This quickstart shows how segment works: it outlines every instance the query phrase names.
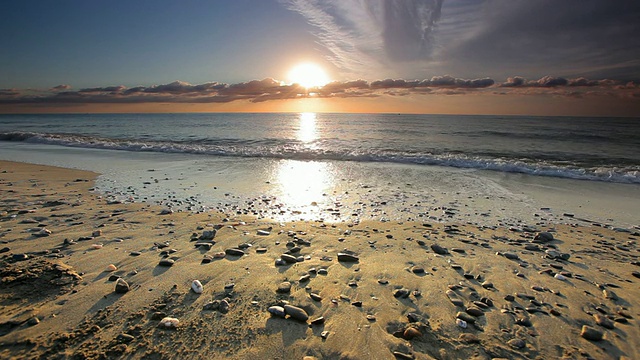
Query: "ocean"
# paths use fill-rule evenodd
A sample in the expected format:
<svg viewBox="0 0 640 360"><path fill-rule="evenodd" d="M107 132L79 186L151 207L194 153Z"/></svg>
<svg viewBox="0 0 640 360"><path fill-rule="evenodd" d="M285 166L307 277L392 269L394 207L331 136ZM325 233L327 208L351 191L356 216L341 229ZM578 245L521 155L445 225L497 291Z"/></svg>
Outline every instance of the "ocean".
<svg viewBox="0 0 640 360"><path fill-rule="evenodd" d="M132 201L151 201L182 210L245 211L248 204L260 216L341 220L352 219L420 219L443 220L443 212L464 221L502 221L551 215L540 214L541 201L557 202L553 195L547 200L540 192L559 193L566 200L558 205L578 213L582 207L593 207L593 201L604 202L615 200L607 215L601 210L586 214L601 221L613 220L636 225L640 206L630 202L640 197L640 118L622 118L373 114L295 113L247 114L243 113L196 113L192 114L84 114L0 115L0 158L92 170L103 174L96 187L106 195ZM478 211L468 211L460 218L464 206ZM583 191L571 196L577 187Z"/></svg>

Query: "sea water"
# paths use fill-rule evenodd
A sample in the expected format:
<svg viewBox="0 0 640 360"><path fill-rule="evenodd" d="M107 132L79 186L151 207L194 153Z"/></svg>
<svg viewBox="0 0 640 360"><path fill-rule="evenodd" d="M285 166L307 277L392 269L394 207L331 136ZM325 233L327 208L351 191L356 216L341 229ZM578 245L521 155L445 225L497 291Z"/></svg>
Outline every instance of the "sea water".
<svg viewBox="0 0 640 360"><path fill-rule="evenodd" d="M563 117L292 113L271 114L118 114L0 115L0 158L4 159L91 170L101 173L96 189L109 197L123 201L151 201L177 210L200 211L247 212L283 220L307 219L335 221L388 220L459 221L478 223L527 222L558 218L567 213L601 223L612 222L631 226L640 224L640 119Z"/></svg>

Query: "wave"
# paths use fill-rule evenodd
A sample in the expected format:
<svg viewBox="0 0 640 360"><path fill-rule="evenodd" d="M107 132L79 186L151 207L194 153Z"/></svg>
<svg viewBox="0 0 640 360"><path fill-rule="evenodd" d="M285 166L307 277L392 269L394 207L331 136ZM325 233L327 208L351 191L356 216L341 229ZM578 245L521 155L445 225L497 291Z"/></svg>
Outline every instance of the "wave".
<svg viewBox="0 0 640 360"><path fill-rule="evenodd" d="M635 184L640 184L640 166L626 160L615 164L603 164L602 158L595 166L561 158L555 160L539 156L535 158L501 154L490 155L466 154L455 152L434 152L381 149L353 146L316 146L296 141L286 141L275 139L253 140L223 139L190 139L182 141L167 141L105 138L82 135L23 132L0 133L0 141L11 141L82 148L143 152L178 153L204 155L303 160L328 161L385 162L407 164L444 166L460 168L488 170L503 172L607 182Z"/></svg>

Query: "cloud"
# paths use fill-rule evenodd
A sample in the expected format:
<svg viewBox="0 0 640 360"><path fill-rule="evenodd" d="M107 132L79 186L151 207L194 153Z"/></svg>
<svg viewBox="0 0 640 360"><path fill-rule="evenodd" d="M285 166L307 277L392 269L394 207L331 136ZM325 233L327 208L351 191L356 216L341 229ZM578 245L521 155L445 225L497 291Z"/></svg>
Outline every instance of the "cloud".
<svg viewBox="0 0 640 360"><path fill-rule="evenodd" d="M58 85L50 89L52 91L57 91L68 90L72 88L71 85L63 84L59 85Z"/></svg>
<svg viewBox="0 0 640 360"><path fill-rule="evenodd" d="M466 79L443 75L421 80L385 79L369 82L361 79L349 81L335 81L318 88L307 89L297 84L286 84L271 78L231 84L212 82L194 85L183 81L176 81L166 84L128 88L124 86L112 86L85 88L75 91L63 91L53 88L49 91L39 90L0 89L0 104L79 104L94 103L98 104L119 103L223 103L239 101L259 102L308 98L345 98L420 95L458 95L483 93L500 94L572 96L606 96L635 97L640 89L640 83L631 81L599 80L592 80L585 78L566 79L561 77L545 76L536 80L528 80L520 76L509 77L505 82L497 83L491 78Z"/></svg>
<svg viewBox="0 0 640 360"><path fill-rule="evenodd" d="M593 0L571 1L539 0L494 0L481 2L445 2L435 36L440 47L435 59L441 66L431 71L450 72L463 75L481 72L493 77L500 77L517 72L529 77L543 73L559 74L566 78L584 77L640 80L640 2L632 0L608 1Z"/></svg>
<svg viewBox="0 0 640 360"><path fill-rule="evenodd" d="M406 62L427 60L433 52L433 35L436 24L439 18L443 0L378 0L356 1L334 0L282 0L286 7L304 16L314 28L314 33L318 40L330 53L329 60L347 77L363 77L373 73L388 75L400 73Z"/></svg>

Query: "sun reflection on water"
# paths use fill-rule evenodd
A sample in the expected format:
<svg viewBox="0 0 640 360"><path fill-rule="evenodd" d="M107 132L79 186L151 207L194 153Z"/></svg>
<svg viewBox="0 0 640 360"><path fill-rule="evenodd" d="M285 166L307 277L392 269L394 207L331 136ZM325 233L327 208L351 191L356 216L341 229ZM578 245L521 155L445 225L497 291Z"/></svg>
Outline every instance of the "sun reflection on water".
<svg viewBox="0 0 640 360"><path fill-rule="evenodd" d="M330 163L311 161L283 160L278 164L276 176L280 194L279 199L285 206L307 212L318 210L318 206L328 201L327 195L331 190L334 184L334 178Z"/></svg>
<svg viewBox="0 0 640 360"><path fill-rule="evenodd" d="M317 139L316 120L316 113L301 113L299 120L299 126L297 134L297 139L307 144Z"/></svg>

